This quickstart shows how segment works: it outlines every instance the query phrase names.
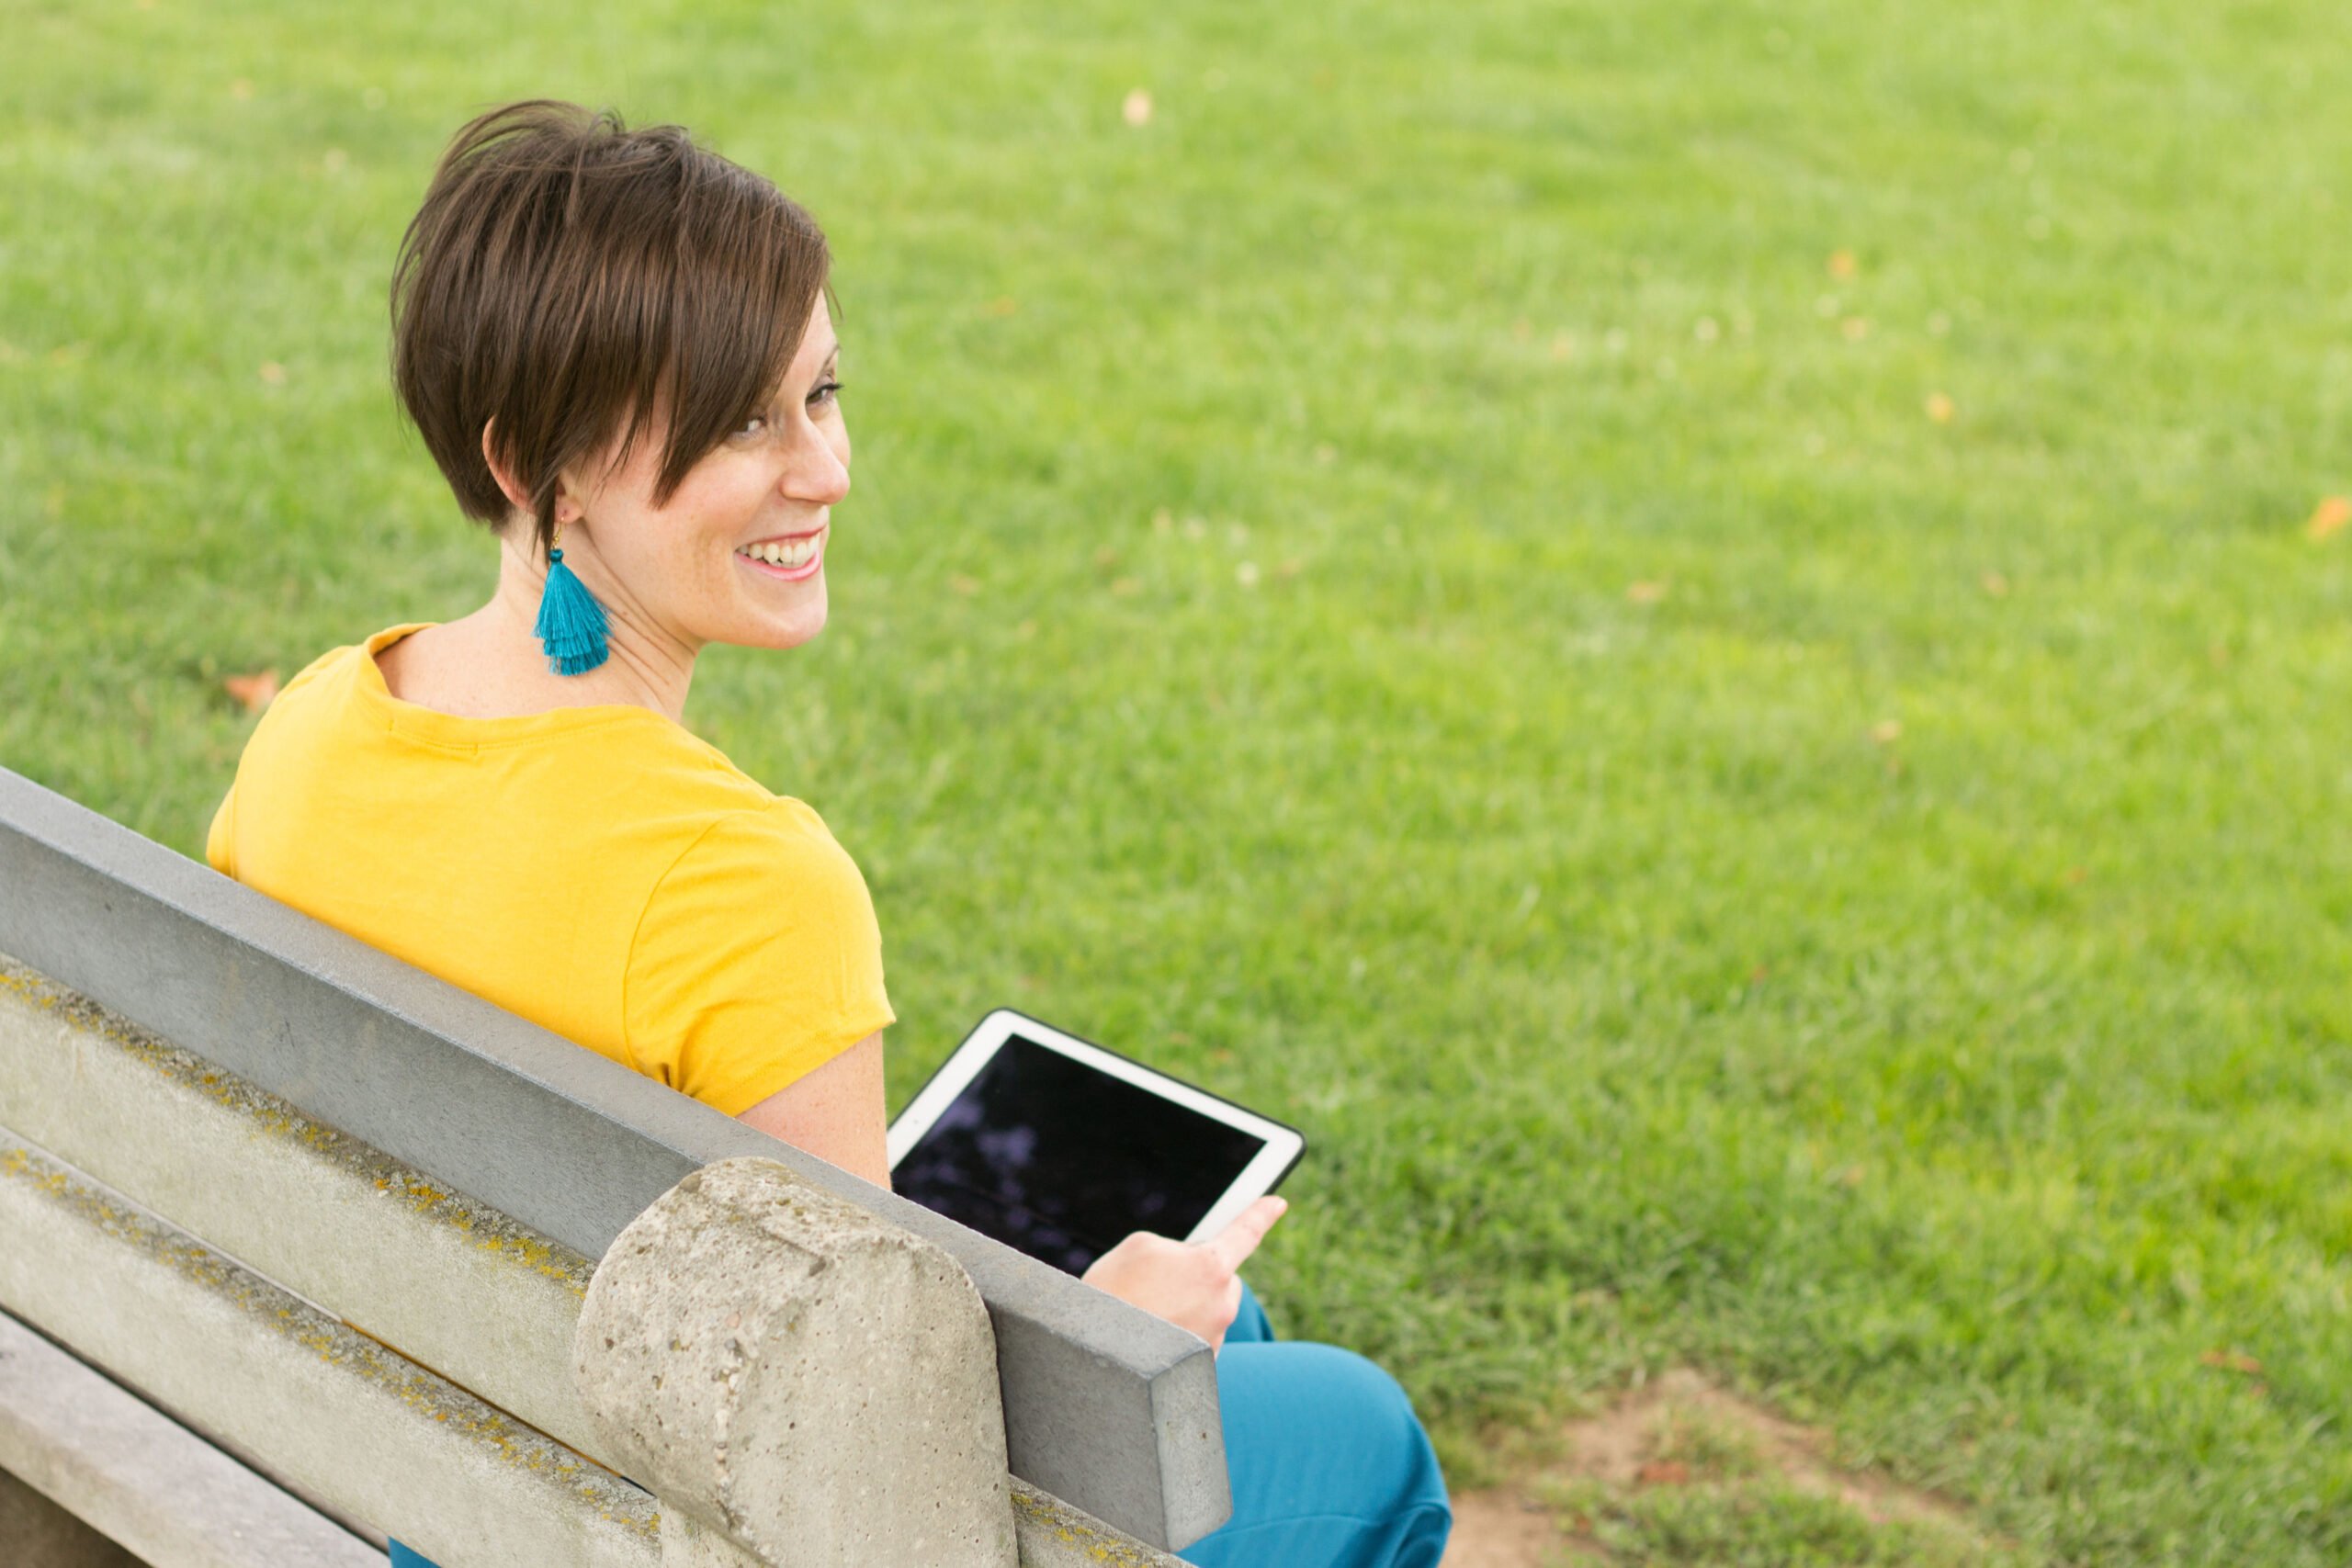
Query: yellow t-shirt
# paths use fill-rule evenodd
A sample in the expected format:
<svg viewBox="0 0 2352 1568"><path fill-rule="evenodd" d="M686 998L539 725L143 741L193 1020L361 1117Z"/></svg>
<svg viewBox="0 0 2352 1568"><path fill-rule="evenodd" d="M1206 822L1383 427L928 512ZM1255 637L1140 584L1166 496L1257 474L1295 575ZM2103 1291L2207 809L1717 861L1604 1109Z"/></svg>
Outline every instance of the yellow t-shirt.
<svg viewBox="0 0 2352 1568"><path fill-rule="evenodd" d="M741 1113L894 1020L883 987L879 931L862 875L812 809L765 789L678 725L647 708L608 705L492 719L457 717L393 698L372 655L420 626L405 624L322 657L285 688L260 721L208 834L207 859L219 871L730 1115Z"/></svg>

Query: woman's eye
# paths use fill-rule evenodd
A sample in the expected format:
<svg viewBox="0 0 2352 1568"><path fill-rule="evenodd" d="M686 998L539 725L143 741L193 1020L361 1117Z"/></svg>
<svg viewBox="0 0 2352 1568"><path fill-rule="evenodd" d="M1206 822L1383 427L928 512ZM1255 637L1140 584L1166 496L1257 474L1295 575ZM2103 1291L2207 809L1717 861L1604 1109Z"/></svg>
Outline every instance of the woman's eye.
<svg viewBox="0 0 2352 1568"><path fill-rule="evenodd" d="M822 406L836 400L837 395L842 389L842 383L835 381L826 381L813 389L808 400L811 406Z"/></svg>
<svg viewBox="0 0 2352 1568"><path fill-rule="evenodd" d="M754 415L750 417L732 433L732 438L738 440L747 440L754 438L765 430L768 423L764 415Z"/></svg>

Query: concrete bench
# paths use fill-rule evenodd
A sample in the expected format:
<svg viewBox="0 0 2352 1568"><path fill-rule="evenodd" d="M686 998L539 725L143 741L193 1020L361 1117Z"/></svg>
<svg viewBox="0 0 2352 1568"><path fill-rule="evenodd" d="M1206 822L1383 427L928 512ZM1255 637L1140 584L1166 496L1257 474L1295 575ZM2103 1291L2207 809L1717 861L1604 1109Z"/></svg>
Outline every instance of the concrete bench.
<svg viewBox="0 0 2352 1568"><path fill-rule="evenodd" d="M386 1529L448 1568L529 1565L1161 1565L1230 1514L1213 1360L1198 1339L516 1019L0 770L0 1540L7 1564L381 1564Z"/></svg>

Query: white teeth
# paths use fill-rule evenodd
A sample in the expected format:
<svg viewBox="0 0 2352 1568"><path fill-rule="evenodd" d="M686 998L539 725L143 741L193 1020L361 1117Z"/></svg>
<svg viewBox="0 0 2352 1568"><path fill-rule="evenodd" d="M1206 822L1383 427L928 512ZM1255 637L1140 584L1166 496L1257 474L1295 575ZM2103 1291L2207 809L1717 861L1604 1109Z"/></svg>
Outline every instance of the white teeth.
<svg viewBox="0 0 2352 1568"><path fill-rule="evenodd" d="M739 553L789 570L797 570L808 564L818 555L819 538L810 537L788 542L770 542L743 547Z"/></svg>

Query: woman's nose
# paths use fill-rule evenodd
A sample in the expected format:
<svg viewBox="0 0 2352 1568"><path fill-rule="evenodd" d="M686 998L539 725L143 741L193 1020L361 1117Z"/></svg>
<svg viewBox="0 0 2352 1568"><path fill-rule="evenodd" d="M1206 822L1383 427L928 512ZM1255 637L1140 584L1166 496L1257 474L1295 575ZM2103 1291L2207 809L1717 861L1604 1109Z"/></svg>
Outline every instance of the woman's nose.
<svg viewBox="0 0 2352 1568"><path fill-rule="evenodd" d="M808 503L831 506L844 498L851 488L845 441L839 449L826 432L813 424L806 424L786 465L782 486L788 498Z"/></svg>

